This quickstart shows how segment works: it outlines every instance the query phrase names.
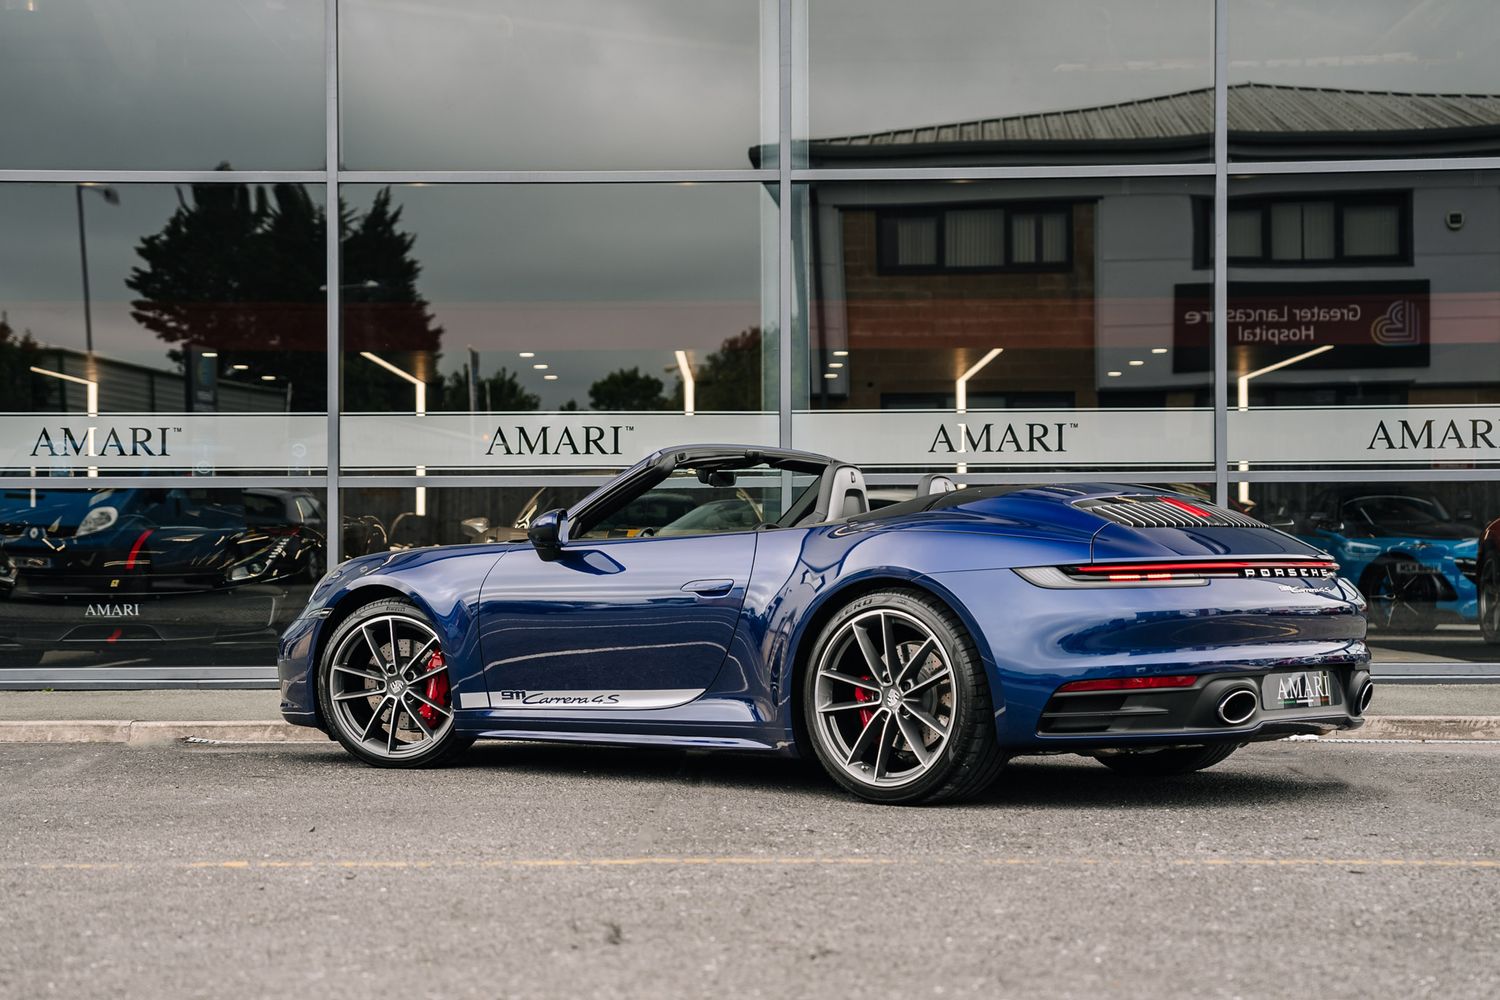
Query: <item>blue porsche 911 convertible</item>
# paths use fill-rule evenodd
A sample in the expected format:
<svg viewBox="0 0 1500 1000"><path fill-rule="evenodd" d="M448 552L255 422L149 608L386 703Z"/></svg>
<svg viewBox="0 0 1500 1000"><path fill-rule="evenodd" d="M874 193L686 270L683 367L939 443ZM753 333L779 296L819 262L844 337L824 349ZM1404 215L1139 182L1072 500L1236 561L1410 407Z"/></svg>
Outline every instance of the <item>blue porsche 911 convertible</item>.
<svg viewBox="0 0 1500 1000"><path fill-rule="evenodd" d="M1357 727L1372 694L1363 599L1323 552L1243 515L1171 491L1113 484L959 488L943 475L925 476L913 498L871 511L860 469L820 455L744 446L685 446L655 453L568 509L536 514L514 540L374 554L347 561L328 573L282 639L279 660L284 717L326 731L356 757L379 766L437 764L482 738L652 745L813 755L839 784L872 801L903 803L959 798L987 787L1010 756L1077 752L1132 776L1174 774L1213 766L1246 742Z"/></svg>

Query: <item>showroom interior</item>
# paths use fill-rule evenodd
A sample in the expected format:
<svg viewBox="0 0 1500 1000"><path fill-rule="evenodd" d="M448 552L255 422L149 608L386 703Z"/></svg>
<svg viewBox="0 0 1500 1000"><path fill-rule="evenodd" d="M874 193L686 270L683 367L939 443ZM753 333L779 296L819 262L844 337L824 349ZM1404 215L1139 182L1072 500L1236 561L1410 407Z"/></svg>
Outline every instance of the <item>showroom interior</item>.
<svg viewBox="0 0 1500 1000"><path fill-rule="evenodd" d="M328 566L367 552L517 539L537 512L569 505L658 447L705 441L777 445L828 453L864 467L875 501L894 502L930 471L975 484L1117 481L1182 491L1240 509L1335 554L1371 600L1377 668L1452 679L1496 670L1500 649L1481 629L1478 537L1500 514L1500 67L1500 24L1488 0L934 0L140 0L7 0L0 12L0 304L0 687L271 683L277 639ZM790 483L751 491L771 515Z"/></svg>

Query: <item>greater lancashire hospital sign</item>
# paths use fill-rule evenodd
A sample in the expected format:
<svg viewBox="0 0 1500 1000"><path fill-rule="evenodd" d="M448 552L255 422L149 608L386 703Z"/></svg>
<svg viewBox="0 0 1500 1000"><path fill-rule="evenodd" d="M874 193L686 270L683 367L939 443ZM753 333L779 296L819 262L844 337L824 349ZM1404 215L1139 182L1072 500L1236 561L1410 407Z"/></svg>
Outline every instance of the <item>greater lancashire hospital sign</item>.
<svg viewBox="0 0 1500 1000"><path fill-rule="evenodd" d="M1336 348L1298 363L1300 369L1355 369L1429 366L1430 282L1423 280L1397 281L1269 282L1230 282L1228 286L1227 341L1233 368L1249 371L1323 346ZM1174 325L1174 372L1206 372L1210 367L1213 324L1212 288L1210 284L1184 284L1175 286Z"/></svg>

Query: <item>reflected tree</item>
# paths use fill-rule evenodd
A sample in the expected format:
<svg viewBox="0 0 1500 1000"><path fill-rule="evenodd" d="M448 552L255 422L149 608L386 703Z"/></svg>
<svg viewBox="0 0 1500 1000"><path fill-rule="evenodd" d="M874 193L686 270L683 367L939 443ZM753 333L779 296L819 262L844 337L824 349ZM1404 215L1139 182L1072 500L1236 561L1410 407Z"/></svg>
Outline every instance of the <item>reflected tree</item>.
<svg viewBox="0 0 1500 1000"><path fill-rule="evenodd" d="M541 400L537 394L528 391L520 383L518 374L502 366L495 374L481 377L474 389L478 410L499 412L532 411L539 409ZM434 410L463 411L470 409L469 372L466 365L462 370L450 374L443 380L438 402L435 406L429 398L429 407Z"/></svg>
<svg viewBox="0 0 1500 1000"><path fill-rule="evenodd" d="M47 387L43 384L44 378L30 371L31 366L40 364L42 350L29 331L17 335L5 314L0 312L0 391L5 401L0 409L16 411L52 409L45 403Z"/></svg>
<svg viewBox="0 0 1500 1000"><path fill-rule="evenodd" d="M662 380L640 371L638 367L619 369L594 382L589 389L590 408L594 410L625 411L649 411L669 409L673 407L672 400L663 395L664 384Z"/></svg>
<svg viewBox="0 0 1500 1000"><path fill-rule="evenodd" d="M707 355L694 371L695 391L695 409L702 411L756 411L761 409L762 377L762 333L760 327L751 327L723 341L719 349ZM673 409L683 404L683 385L679 375L671 402Z"/></svg>
<svg viewBox="0 0 1500 1000"><path fill-rule="evenodd" d="M389 187L377 192L369 210L362 215L340 205L344 357L343 393L345 410L359 411L411 410L413 401L412 386L359 357L360 352L370 351L429 383L429 409L468 409L467 384L460 405L445 406L446 385L437 371L442 328L437 325L416 285L422 268L411 253L417 237L401 229L401 207L393 206Z"/></svg>
<svg viewBox="0 0 1500 1000"><path fill-rule="evenodd" d="M291 395L288 405L298 411L326 409L325 211L302 185L197 184L178 190L178 207L159 232L142 238L136 249L142 263L133 268L125 284L139 297L132 301L132 317L174 348L168 355L184 366L191 348L216 351L219 378L265 389L269 385ZM411 253L415 237L400 228L400 208L392 205L389 189L383 189L365 213L340 205L341 287L346 358L371 350L399 367L434 381L441 332L416 287L421 268ZM345 370L345 406L350 409L410 409L412 386L373 365L350 363Z"/></svg>

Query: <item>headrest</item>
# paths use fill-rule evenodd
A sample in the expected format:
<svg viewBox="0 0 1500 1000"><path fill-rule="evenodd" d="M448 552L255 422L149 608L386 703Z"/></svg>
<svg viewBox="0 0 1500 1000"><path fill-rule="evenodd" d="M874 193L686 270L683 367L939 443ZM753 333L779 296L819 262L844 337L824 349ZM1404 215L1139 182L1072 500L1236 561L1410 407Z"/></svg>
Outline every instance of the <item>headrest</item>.
<svg viewBox="0 0 1500 1000"><path fill-rule="evenodd" d="M916 489L915 496L919 497L950 492L960 489L959 485L947 475L940 473L932 473L924 476L919 480Z"/></svg>

